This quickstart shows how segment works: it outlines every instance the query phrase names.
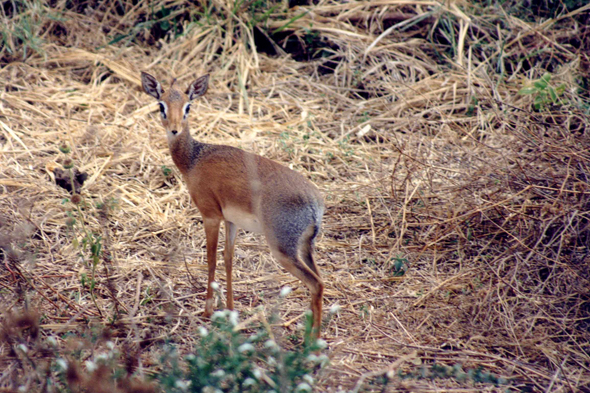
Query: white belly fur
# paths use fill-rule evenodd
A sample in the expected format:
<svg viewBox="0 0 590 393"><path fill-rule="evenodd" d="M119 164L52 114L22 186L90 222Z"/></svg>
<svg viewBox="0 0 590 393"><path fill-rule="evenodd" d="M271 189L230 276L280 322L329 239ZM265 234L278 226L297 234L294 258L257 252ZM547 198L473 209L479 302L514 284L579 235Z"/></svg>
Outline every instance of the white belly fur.
<svg viewBox="0 0 590 393"><path fill-rule="evenodd" d="M262 229L261 224L257 217L254 215L234 207L229 206L223 209L222 212L225 220L233 223L240 228L247 231L258 233L262 233Z"/></svg>

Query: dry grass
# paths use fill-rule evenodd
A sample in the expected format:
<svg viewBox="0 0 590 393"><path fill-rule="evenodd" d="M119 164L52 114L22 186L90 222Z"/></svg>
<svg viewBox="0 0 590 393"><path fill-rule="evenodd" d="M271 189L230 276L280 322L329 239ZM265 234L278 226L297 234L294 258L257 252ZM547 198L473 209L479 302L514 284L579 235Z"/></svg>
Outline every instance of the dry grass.
<svg viewBox="0 0 590 393"><path fill-rule="evenodd" d="M323 58L296 62L277 45L278 57L252 51L254 37L247 27L256 14L244 7L232 16L230 4L217 0L209 23L188 26L181 37L154 42L146 28L136 38L107 45L117 34L128 34L148 5L119 2L127 11L124 17L115 16L109 4L79 13L57 4L63 19L44 21L39 30L46 45L25 61L7 61L0 71L0 244L4 250L0 273L2 311L30 306L43 315L41 334L83 329L90 323L110 324L113 315L121 315L114 334L119 343L142 343L143 365L149 369L157 343L169 338L187 350L194 342L203 306L206 263L202 223L170 158L154 102L140 90L139 72L143 69L169 82L174 76L184 85L203 73L211 73L212 87L191 116L192 134L203 141L237 146L286 164L310 178L325 193L327 208L317 258L327 285L325 307L339 303L342 312L324 328L332 366L319 375L322 392L352 387L363 374L415 369L417 364L462 364L467 368L479 367L508 379L514 387L539 391L585 391L590 389L589 322L590 173L588 92L578 94L577 83L590 77L589 28L583 21L590 7L540 24L464 2L397 1L329 3L289 9L285 20L278 11L262 24L270 29L282 27L288 19L307 12L282 30L294 41L314 40L327 48ZM234 288L238 310L246 314L259 305L272 308L282 285L298 288L279 310L283 322L299 321L308 304L307 289L273 262L260 238L243 232L239 237ZM81 192L86 204L81 213L89 230L102 236L104 254L97 268L96 304L81 285L81 275L91 273L72 241L77 235L65 223L74 206L63 201L71 196L53 180L65 157L58 148L68 143L76 168L89 174ZM532 97L517 92L548 71L552 72L552 84L567 86L561 103L533 112ZM394 380L395 387L415 391L479 391L496 387L442 380ZM407 260L410 268L404 277L394 276L394 261ZM301 334L296 322L278 330L284 335ZM203 9L188 5L183 14L193 18ZM2 358L2 367L12 367L10 357ZM154 10L173 3L157 0ZM161 166L173 169L168 177Z"/></svg>

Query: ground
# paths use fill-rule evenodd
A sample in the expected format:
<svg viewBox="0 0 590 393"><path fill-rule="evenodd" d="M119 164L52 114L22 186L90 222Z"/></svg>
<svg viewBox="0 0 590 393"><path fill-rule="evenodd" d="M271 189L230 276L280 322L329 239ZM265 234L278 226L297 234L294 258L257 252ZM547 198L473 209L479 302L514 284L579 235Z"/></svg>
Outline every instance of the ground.
<svg viewBox="0 0 590 393"><path fill-rule="evenodd" d="M141 344L137 353L148 371L154 364L159 342L172 340L188 352L197 339L196 328L210 324L202 315L206 280L205 243L201 218L169 153L156 102L140 88L140 71L148 71L168 85L174 77L184 87L200 75L210 73L210 91L192 107L191 134L198 140L238 147L285 164L315 182L326 199L326 211L315 254L326 285L323 334L331 364L317 373L319 391L336 392L393 372L388 389L415 391L481 390L584 391L590 388L588 332L590 214L588 108L588 52L573 43L574 36L587 37L589 26L579 19L588 9L561 17L559 26L510 15L498 22L500 10L467 5L398 4L393 1L376 4L327 3L289 8L287 19L272 14L252 36L247 23L261 16L255 8L238 9L235 19L211 11L211 22L192 23L172 17L201 15L199 6L171 7L168 19L184 26L178 36L133 23L149 14L147 6L119 3L128 16L116 18L105 5L83 9L43 8L30 11L45 44L36 52L5 55L0 75L0 258L0 283L5 325L11 314L34 309L41 317L41 336L87 331L92 326L110 326L117 345ZM234 273L236 308L244 319L262 310L280 315L272 330L287 348L299 346L310 293L271 258L263 237L239 232ZM507 386L476 380L402 378L394 375L439 365L459 365L505 379ZM82 173L79 200L56 181L71 167ZM5 340L0 349L6 370L19 368ZM278 30L273 50L262 51L261 32ZM225 275L220 257L217 275L221 287L218 308L223 308ZM529 62L526 56L550 42L552 47ZM277 296L285 285L295 289L285 300ZM341 311L329 317L329 310L337 304Z"/></svg>

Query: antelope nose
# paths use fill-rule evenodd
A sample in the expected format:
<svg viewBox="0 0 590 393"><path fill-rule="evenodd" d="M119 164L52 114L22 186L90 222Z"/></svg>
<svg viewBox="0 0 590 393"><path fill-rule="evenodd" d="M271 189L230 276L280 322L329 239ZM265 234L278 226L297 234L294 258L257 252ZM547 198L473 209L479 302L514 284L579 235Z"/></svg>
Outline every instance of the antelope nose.
<svg viewBox="0 0 590 393"><path fill-rule="evenodd" d="M171 133L174 135L178 134L177 133L177 130L175 129L170 131L172 132Z"/></svg>

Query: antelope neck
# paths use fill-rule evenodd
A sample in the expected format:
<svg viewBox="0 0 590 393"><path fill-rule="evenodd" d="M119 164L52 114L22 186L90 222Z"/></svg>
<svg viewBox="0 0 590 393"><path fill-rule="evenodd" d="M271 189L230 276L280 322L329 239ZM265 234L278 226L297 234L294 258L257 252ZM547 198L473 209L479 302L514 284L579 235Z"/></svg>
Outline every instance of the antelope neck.
<svg viewBox="0 0 590 393"><path fill-rule="evenodd" d="M193 139L187 126L174 140L169 142L169 147L173 161L183 175L187 174L194 165L198 159L204 146L204 144Z"/></svg>

